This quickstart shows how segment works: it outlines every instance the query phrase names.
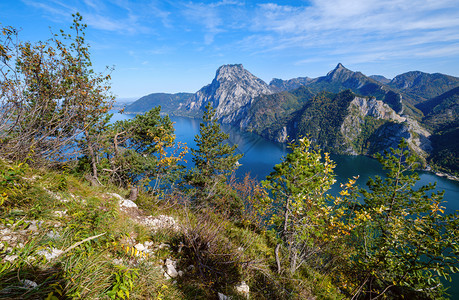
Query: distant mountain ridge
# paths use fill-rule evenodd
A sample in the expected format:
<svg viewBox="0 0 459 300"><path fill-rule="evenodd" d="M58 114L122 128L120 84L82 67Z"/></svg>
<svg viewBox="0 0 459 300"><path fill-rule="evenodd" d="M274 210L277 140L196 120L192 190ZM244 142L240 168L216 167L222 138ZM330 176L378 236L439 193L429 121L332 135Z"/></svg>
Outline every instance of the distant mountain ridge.
<svg viewBox="0 0 459 300"><path fill-rule="evenodd" d="M415 105L440 95L458 86L459 86L459 78L439 73L430 74L418 71L412 71L398 75L388 84L390 87L395 88L409 95L412 100L411 104Z"/></svg>
<svg viewBox="0 0 459 300"><path fill-rule="evenodd" d="M172 113L188 102L188 100L195 94L191 93L178 93L174 94L164 93L153 93L142 97L133 103L126 106L125 111L127 113L132 113L136 114L145 112L156 106L161 106L161 111L165 113Z"/></svg>
<svg viewBox="0 0 459 300"><path fill-rule="evenodd" d="M206 104L210 102L216 110L216 118L221 122L257 133L269 139L281 142L304 135L309 136L320 146L330 152L353 154L372 154L397 145L402 137L408 140L411 148L422 158L426 159L432 151L429 131L422 126L432 127L428 125L429 120L438 120L438 116L446 112L451 120L457 121L457 92L454 88L459 88L459 78L441 74L430 74L417 71L404 73L391 80L379 75L367 76L360 72L351 71L340 63L326 75L317 78L301 77L286 80L274 79L268 84L251 73L240 64L224 65L218 68L212 82L195 93L172 97L168 94L153 94L139 99L133 106L140 104L145 111L160 104L165 112L194 117L201 115ZM451 103L456 103L453 109L448 108ZM437 140L435 145L442 144ZM125 110L130 111L131 106Z"/></svg>
<svg viewBox="0 0 459 300"><path fill-rule="evenodd" d="M370 75L369 77L379 82L384 84L388 84L390 81L391 83L391 79L386 78L385 76L379 75Z"/></svg>

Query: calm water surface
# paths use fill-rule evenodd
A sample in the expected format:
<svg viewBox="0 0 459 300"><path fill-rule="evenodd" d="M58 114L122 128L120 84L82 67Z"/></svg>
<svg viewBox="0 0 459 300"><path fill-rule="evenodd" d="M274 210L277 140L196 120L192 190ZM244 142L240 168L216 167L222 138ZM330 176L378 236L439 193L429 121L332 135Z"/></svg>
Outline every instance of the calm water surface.
<svg viewBox="0 0 459 300"><path fill-rule="evenodd" d="M237 152L245 155L238 161L242 164L237 171L236 175L239 177L244 177L246 173L250 173L252 177L262 180L273 170L273 166L281 162L281 158L289 152L286 145L269 141L255 134L244 132L232 127L223 125L221 129L230 135L229 143L238 145ZM359 186L364 186L369 177L373 177L376 175L385 176L380 164L376 160L362 156L330 155L337 165L335 171L337 182L332 188L331 194L336 194L339 190L339 183L347 182L347 179L357 175L360 176L357 182ZM440 177L428 172L419 172L420 177L419 186L427 184L431 182L437 182L437 189L445 191L444 197L446 209L449 213L459 210L459 182L452 181L445 178ZM200 120L174 116L170 118L175 124L176 141L185 142L189 148L195 148L194 136L199 133L199 128ZM452 286L449 292L452 296L451 299L459 299L459 274L455 274L453 278ZM114 114L113 121L132 118L134 115L126 115ZM189 152L185 158L188 162L187 165L192 166L191 154Z"/></svg>

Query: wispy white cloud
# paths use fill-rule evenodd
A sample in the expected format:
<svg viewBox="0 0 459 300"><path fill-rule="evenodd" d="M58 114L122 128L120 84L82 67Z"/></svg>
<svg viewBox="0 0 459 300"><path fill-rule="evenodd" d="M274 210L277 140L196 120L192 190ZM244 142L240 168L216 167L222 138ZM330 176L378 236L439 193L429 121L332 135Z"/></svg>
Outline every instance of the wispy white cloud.
<svg viewBox="0 0 459 300"><path fill-rule="evenodd" d="M333 49L340 49L341 55L360 53L361 57L379 57L383 59L388 55L375 55L370 52L384 53L378 50L378 43L385 51L389 45L392 52L408 55L407 51L419 53L425 52L425 56L443 53L447 55L453 55L453 51L429 51L430 43L459 42L457 31L459 27L459 8L456 1L448 0L432 1L414 0L410 1L400 0L383 1L371 0L355 0L351 1L343 0L330 1L324 0L314 0L307 6L300 7L273 3L261 4L257 6L253 20L250 26L251 35L247 37L239 44L247 49L251 48L255 52L285 51L287 49L313 49L322 48L320 55L337 55ZM258 45L263 46L262 51Z"/></svg>

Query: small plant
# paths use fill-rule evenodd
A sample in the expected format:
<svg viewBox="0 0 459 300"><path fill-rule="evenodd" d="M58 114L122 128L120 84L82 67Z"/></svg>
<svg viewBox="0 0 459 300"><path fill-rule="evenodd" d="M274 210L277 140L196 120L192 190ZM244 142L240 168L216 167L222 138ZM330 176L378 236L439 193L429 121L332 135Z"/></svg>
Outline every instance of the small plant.
<svg viewBox="0 0 459 300"><path fill-rule="evenodd" d="M115 299L119 298L124 299L129 299L130 295L130 290L131 292L134 286L134 282L139 276L138 270L133 268L129 268L124 266L116 265L117 270L114 274L115 278L115 282L111 288L107 293L107 294L111 299Z"/></svg>

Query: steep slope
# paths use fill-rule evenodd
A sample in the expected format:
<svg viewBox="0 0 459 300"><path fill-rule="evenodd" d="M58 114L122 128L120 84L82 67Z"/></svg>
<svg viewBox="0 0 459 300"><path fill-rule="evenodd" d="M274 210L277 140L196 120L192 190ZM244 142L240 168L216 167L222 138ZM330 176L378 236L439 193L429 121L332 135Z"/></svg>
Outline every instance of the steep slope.
<svg viewBox="0 0 459 300"><path fill-rule="evenodd" d="M430 150L429 133L425 130L412 118L399 115L387 104L373 97L360 97L348 90L337 93L322 92L315 96L308 88L302 87L290 93L285 92L257 98L247 115L240 123L241 127L259 134L271 140L283 142L304 136L308 136L312 141L323 149L334 153L349 154L372 154L392 147L396 147L402 138L407 139L410 146L420 157L426 158Z"/></svg>
<svg viewBox="0 0 459 300"><path fill-rule="evenodd" d="M447 92L416 106L423 111L426 116L423 120L423 123L434 131L431 138L433 150L430 158L436 168L449 173L459 173L459 86Z"/></svg>
<svg viewBox="0 0 459 300"><path fill-rule="evenodd" d="M397 76L388 84L390 87L395 88L410 96L408 100L407 98L408 103L415 105L440 95L458 86L459 86L459 78L438 73L431 74L418 71L413 71L404 73Z"/></svg>
<svg viewBox="0 0 459 300"><path fill-rule="evenodd" d="M439 129L446 126L455 126L455 127L459 126L459 86L437 97L431 99L422 103L418 104L417 107L424 113L425 117L423 121L427 126L435 130Z"/></svg>
<svg viewBox="0 0 459 300"><path fill-rule="evenodd" d="M303 86L291 92L285 92L257 97L247 112L246 117L242 119L238 126L247 130L255 132L271 140L281 142L285 142L287 139L287 125L293 120L304 105L314 97L314 95L310 90Z"/></svg>
<svg viewBox="0 0 459 300"><path fill-rule="evenodd" d="M391 80L392 79L389 79L381 75L370 75L369 77L379 82L384 84L388 84Z"/></svg>
<svg viewBox="0 0 459 300"><path fill-rule="evenodd" d="M125 113L144 113L157 106L161 105L161 111L165 113L171 113L176 111L190 99L194 94L190 93L178 93L174 94L164 93L153 93L142 97L125 108Z"/></svg>
<svg viewBox="0 0 459 300"><path fill-rule="evenodd" d="M327 75L312 80L307 86L312 91L317 93L323 91L338 93L344 90L349 89L358 94L365 96L371 96L386 103L398 113L408 113L412 114L412 108L408 108L407 111L403 100L406 97L393 89L371 78L366 76L360 72L355 72L345 68L340 62L334 70L330 71Z"/></svg>
<svg viewBox="0 0 459 300"><path fill-rule="evenodd" d="M272 94L272 91L266 83L243 68L242 64L235 65L226 65L222 66L217 70L216 75L211 84L204 87L197 92L192 99L190 99L186 106L186 111L192 114L199 114L204 108L209 101L212 105L216 110L216 118L223 123L236 123L245 113L255 97L262 95Z"/></svg>
<svg viewBox="0 0 459 300"><path fill-rule="evenodd" d="M285 80L274 78L269 84L270 89L275 92L290 91L292 91L302 86L306 85L314 79L307 77L297 77L299 78L288 79L290 80Z"/></svg>

